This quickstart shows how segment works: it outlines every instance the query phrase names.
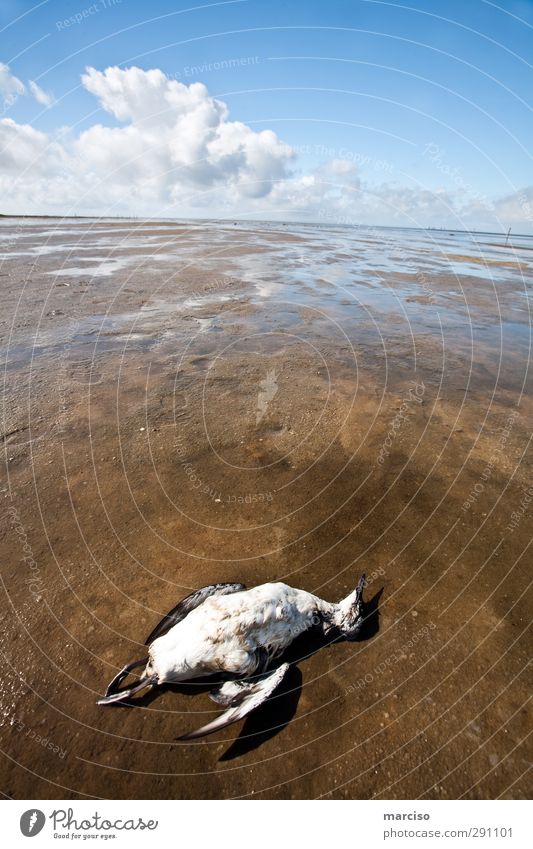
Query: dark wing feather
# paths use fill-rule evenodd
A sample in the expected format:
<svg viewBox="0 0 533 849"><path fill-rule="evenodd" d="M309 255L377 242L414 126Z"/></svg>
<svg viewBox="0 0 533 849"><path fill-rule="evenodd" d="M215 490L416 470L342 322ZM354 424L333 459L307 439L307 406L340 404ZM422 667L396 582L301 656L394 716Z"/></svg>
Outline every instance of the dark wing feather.
<svg viewBox="0 0 533 849"><path fill-rule="evenodd" d="M179 740L190 740L213 733L243 718L264 703L281 682L289 668L289 664L285 663L275 670L250 681L230 682L210 693L211 697L220 704L230 705L229 709L219 715L216 719L197 730L180 736Z"/></svg>
<svg viewBox="0 0 533 849"><path fill-rule="evenodd" d="M167 632L175 625L181 621L194 609L201 605L208 597L226 595L239 592L246 589L245 585L238 583L217 583L219 584L210 585L194 592L182 600L163 618L146 639L145 645L151 644L154 640Z"/></svg>

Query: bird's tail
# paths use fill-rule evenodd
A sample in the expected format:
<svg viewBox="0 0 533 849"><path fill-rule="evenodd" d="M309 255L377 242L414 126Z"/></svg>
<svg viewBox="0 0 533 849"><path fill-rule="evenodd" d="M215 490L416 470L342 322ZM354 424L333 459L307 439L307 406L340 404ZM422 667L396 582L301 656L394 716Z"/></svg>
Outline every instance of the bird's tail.
<svg viewBox="0 0 533 849"><path fill-rule="evenodd" d="M157 683L157 676L153 674L147 674L149 657L136 661L125 666L113 679L107 688L105 696L98 700L97 704L102 705L110 704L123 701L128 699L135 694ZM140 666L145 666L145 673L135 685L129 688L119 689L119 684L128 676L131 671Z"/></svg>

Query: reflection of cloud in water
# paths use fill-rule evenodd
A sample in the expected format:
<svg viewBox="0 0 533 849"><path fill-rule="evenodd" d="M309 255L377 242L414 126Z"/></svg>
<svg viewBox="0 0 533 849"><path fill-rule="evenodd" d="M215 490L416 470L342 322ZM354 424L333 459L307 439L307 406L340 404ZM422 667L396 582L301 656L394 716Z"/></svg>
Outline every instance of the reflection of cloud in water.
<svg viewBox="0 0 533 849"><path fill-rule="evenodd" d="M182 308L183 309L188 309L207 306L206 305L229 301L232 300L230 295L206 295L205 297L199 296L186 299L181 305L176 305L176 309Z"/></svg>
<svg viewBox="0 0 533 849"><path fill-rule="evenodd" d="M201 333L207 331L211 326L213 322L213 318L195 318L199 325L199 332Z"/></svg>
<svg viewBox="0 0 533 849"><path fill-rule="evenodd" d="M138 260L138 257L106 258L99 258L93 257L82 261L92 263L96 262L98 265L76 266L63 268L46 273L53 276L68 276L72 277L81 276L96 277L109 276L127 266Z"/></svg>
<svg viewBox="0 0 533 849"><path fill-rule="evenodd" d="M255 283L256 289L259 295L264 298L270 297L280 291L282 287L282 285L273 281L267 281L265 282L261 282Z"/></svg>
<svg viewBox="0 0 533 849"><path fill-rule="evenodd" d="M348 293L363 297L363 289L383 290L384 280L394 280L395 297L411 296L434 276L449 274L458 278L472 276L488 280L530 277L533 271L531 250L533 243L532 237L522 237L509 248L492 237L492 241L481 241L476 234L465 233L445 234L440 232L386 228L353 228L288 225L286 232L300 233L306 237L305 251L300 245L282 244L267 253L247 253L231 256L235 275L254 285L260 297L268 297L281 291L284 299L293 299L304 294L305 287L310 287L317 296L327 283L337 288L337 293L328 292L328 301ZM393 276L400 274L413 278L401 287ZM328 238L323 238L326 229Z"/></svg>
<svg viewBox="0 0 533 849"><path fill-rule="evenodd" d="M472 276L486 280L497 279L501 280L507 278L511 275L519 275L530 269L494 264L483 265L483 263L469 262L467 258L463 261L451 260L443 257L442 264L442 271L448 270L456 277Z"/></svg>
<svg viewBox="0 0 533 849"><path fill-rule="evenodd" d="M94 265L63 267L57 270L46 272L49 276L71 276L106 277L129 266L136 268L142 266L144 270L149 270L149 262L178 262L178 257L170 253L158 253L150 254L144 253L142 254L128 254L124 256L90 257L84 258L78 257L78 261L98 264ZM125 244L124 249L129 248Z"/></svg>

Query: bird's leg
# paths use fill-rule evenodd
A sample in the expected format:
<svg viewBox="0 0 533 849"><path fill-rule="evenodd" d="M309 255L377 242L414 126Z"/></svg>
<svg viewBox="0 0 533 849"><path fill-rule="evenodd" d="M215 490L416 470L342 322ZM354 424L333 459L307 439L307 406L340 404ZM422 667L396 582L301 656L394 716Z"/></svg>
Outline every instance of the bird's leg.
<svg viewBox="0 0 533 849"><path fill-rule="evenodd" d="M256 657L256 666L254 674L259 675L266 671L268 667L270 662L273 658L273 654L267 647L263 646L259 646L255 651ZM250 677L254 677L251 674Z"/></svg>
<svg viewBox="0 0 533 849"><path fill-rule="evenodd" d="M196 731L180 736L179 740L191 740L217 731L243 718L266 701L279 685L289 668L289 664L285 663L276 669L259 676L235 682L229 682L211 691L210 696L218 703L228 707L228 709L214 720Z"/></svg>

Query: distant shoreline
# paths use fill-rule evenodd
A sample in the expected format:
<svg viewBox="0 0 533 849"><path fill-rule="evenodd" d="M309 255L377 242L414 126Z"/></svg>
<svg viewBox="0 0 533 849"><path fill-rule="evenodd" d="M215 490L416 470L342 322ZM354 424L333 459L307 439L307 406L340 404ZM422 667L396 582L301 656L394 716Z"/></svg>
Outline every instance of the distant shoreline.
<svg viewBox="0 0 533 849"><path fill-rule="evenodd" d="M287 226L299 226L303 225L327 227L344 227L354 229L405 230L420 232L428 232L475 235L507 237L507 231L466 230L449 227L413 227L398 225L348 224L344 222L326 221L286 221L255 219L211 218L165 218L132 216L94 215L58 215L36 214L12 214L0 213L0 219L31 220L75 220L132 221L143 223L154 223L168 221L179 223L187 222L208 223L216 222L225 223L232 221L236 224L273 224ZM521 233L512 233L512 238L532 238L533 234Z"/></svg>

